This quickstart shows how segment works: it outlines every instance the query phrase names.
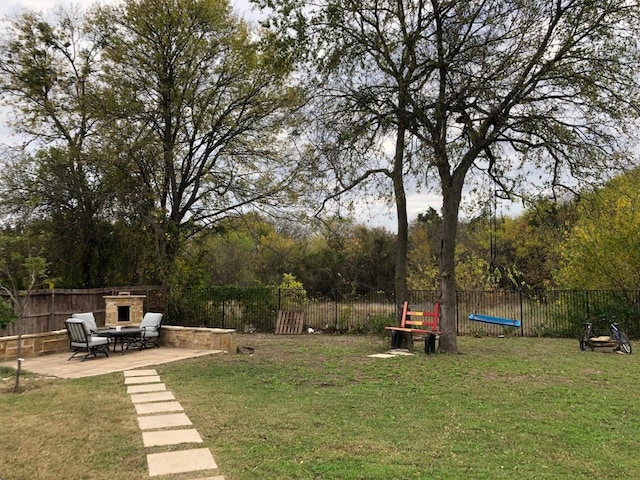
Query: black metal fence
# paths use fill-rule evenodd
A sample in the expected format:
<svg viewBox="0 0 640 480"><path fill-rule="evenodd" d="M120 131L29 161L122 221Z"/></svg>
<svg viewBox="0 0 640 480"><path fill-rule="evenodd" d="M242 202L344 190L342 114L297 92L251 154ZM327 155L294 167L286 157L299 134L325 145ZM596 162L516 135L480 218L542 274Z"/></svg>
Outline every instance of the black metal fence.
<svg viewBox="0 0 640 480"><path fill-rule="evenodd" d="M274 332L278 310L303 311L305 328L330 333L365 333L384 332L384 326L395 324L396 319L395 294L381 291L356 293L334 289L327 292L315 292L262 287L252 288L214 287L171 291L168 311L166 290L156 287L128 287L124 290L146 295L145 310L166 312L166 324L231 328L244 332L255 331ZM586 320L601 317L615 318L623 330L631 337L640 338L640 291L569 291L547 290L530 292L480 291L458 291L456 297L457 330L460 335L512 335L531 336L578 337ZM63 328L63 322L70 314L85 311L93 311L100 325L104 320L104 295L123 290L118 289L68 290L48 290L34 293L28 305L25 319L0 329L0 336L22 333L36 333ZM515 328L471 321L467 318L473 313L521 321L521 327ZM413 307L432 305L437 299L436 291L411 291L409 301Z"/></svg>
<svg viewBox="0 0 640 480"><path fill-rule="evenodd" d="M172 297L171 323L183 325L234 328L241 332L256 331L274 331L278 310L304 311L305 328L332 333L366 333L382 331L384 327L395 323L396 307L394 294L383 292L352 293L334 289L328 292L315 292L269 288L211 288L183 291ZM462 335L503 335L570 337L578 337L586 320L605 316L616 319L627 334L636 338L640 337L640 291L564 291L550 290L533 292L478 291L459 291L456 296L456 313L458 333ZM472 321L467 318L473 313L521 321L521 327L516 328ZM437 299L436 291L412 291L409 300L413 307L433 304Z"/></svg>
<svg viewBox="0 0 640 480"><path fill-rule="evenodd" d="M456 311L459 333L464 334L514 334L526 336L577 337L584 328L584 323L588 320L603 318L615 319L630 336L640 337L639 291L593 291L589 290L575 291L546 290L533 292L500 292L496 291L468 292L457 292ZM472 312L502 318L518 320L522 323L517 329L471 321L467 319Z"/></svg>
<svg viewBox="0 0 640 480"><path fill-rule="evenodd" d="M183 291L172 297L171 322L181 325L235 328L242 332L254 331L274 331L278 310L304 311L304 322L306 327L327 332L369 332L374 324L392 324L395 310L393 294L382 292L369 292L362 294L353 294L334 289L328 292L309 292L304 290L269 288L213 288Z"/></svg>

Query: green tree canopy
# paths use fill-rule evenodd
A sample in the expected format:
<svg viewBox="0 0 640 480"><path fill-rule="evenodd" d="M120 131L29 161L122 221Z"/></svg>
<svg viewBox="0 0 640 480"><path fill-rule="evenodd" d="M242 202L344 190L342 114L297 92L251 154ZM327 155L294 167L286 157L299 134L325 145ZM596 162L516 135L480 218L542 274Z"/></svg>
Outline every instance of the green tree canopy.
<svg viewBox="0 0 640 480"><path fill-rule="evenodd" d="M568 288L593 289L625 289L640 290L640 192L637 187L640 183L640 170L635 170L629 173L616 177L604 187L591 194L584 195L577 207L578 213L576 223L570 231L562 249L561 267L556 278L559 285Z"/></svg>
<svg viewBox="0 0 640 480"><path fill-rule="evenodd" d="M24 148L5 149L1 159L4 167L0 173L0 205L5 219L30 217L34 221L47 220L39 226L48 231L48 240L55 244L52 249L64 268L63 274L69 285L90 287L104 283L105 267L101 254L110 237L103 227L113 206L114 185L108 181L108 167L101 156L97 134L97 79L101 46L92 35L80 11L57 10L50 18L41 13L28 12L11 19L0 43L0 96L3 105L12 109L11 125L25 142Z"/></svg>
<svg viewBox="0 0 640 480"><path fill-rule="evenodd" d="M17 317L11 305L7 303L4 299L0 298L0 328L5 326L15 321Z"/></svg>

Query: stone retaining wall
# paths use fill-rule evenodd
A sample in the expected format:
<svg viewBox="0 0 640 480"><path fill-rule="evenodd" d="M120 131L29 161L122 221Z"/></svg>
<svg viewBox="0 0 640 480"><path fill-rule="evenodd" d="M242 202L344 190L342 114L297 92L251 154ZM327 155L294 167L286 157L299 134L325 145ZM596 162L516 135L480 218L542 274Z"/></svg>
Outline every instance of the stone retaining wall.
<svg viewBox="0 0 640 480"><path fill-rule="evenodd" d="M69 342L66 330L59 330L50 332L35 334L26 334L22 336L22 357L25 358L69 351ZM0 337L0 361L15 360L17 357L17 342L18 336L8 336L6 337Z"/></svg>
<svg viewBox="0 0 640 480"><path fill-rule="evenodd" d="M232 329L202 328L174 326L163 326L160 332L160 339L159 343L163 346L209 350L222 350L228 353L237 353L236 330ZM22 336L22 357L27 358L56 353L70 352L69 342L66 330L55 331L37 334L26 334ZM17 356L17 336L0 337L0 361L16 360Z"/></svg>
<svg viewBox="0 0 640 480"><path fill-rule="evenodd" d="M160 333L160 344L166 346L181 348L205 349L216 350L222 350L228 353L237 353L237 348L236 329L207 328L172 326L162 326Z"/></svg>

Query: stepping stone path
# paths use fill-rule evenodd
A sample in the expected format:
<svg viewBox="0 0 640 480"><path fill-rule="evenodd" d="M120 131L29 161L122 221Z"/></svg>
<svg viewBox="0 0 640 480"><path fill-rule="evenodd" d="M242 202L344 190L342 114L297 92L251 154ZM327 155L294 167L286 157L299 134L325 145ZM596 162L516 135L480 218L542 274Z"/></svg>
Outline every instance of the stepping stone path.
<svg viewBox="0 0 640 480"><path fill-rule="evenodd" d="M147 463L150 477L173 474L190 473L203 476L190 478L190 480L224 480L224 476L215 474L218 467L208 448L194 448L195 445L203 442L198 432L193 428L191 422L171 392L166 390L166 385L162 383L155 370L130 370L124 372L127 391L135 407L139 426L141 430L145 448L152 449L156 447L177 446L181 448L167 452L147 454Z"/></svg>

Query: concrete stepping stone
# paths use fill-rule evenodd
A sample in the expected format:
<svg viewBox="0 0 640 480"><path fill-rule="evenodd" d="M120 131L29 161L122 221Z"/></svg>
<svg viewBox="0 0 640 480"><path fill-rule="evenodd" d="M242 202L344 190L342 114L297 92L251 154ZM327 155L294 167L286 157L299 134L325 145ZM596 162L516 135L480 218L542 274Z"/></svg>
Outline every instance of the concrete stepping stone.
<svg viewBox="0 0 640 480"><path fill-rule="evenodd" d="M124 371L125 385L137 412L139 427L142 431L144 447L165 446L192 443L202 443L202 439L196 429L156 430L158 429L188 426L193 425L185 413L163 414L159 413L168 412L183 411L182 406L176 401L172 393L167 391L164 383L160 383L160 379L155 370L130 370ZM147 462L150 476L166 475L217 469L217 464L208 448L202 448L152 454L147 454ZM217 475L208 477L203 477L198 480L225 480L223 475Z"/></svg>
<svg viewBox="0 0 640 480"><path fill-rule="evenodd" d="M217 465L208 447L199 449L194 449L152 454L147 454L147 462L150 476L154 476L190 472L202 470L218 469Z"/></svg>
<svg viewBox="0 0 640 480"><path fill-rule="evenodd" d="M127 387L127 394L135 394L139 393L152 392L165 391L167 386L163 383L153 383L151 384L135 385Z"/></svg>
<svg viewBox="0 0 640 480"><path fill-rule="evenodd" d="M139 415L161 413L165 412L169 412L184 411L183 407L176 401L171 402L157 402L149 403L135 404L136 413Z"/></svg>
<svg viewBox="0 0 640 480"><path fill-rule="evenodd" d="M135 394L131 395L131 399L134 404L154 402L163 401L175 400L174 396L171 392L167 391L162 391L160 392L153 392L149 393Z"/></svg>
<svg viewBox="0 0 640 480"><path fill-rule="evenodd" d="M198 432L194 429L183 429L179 430L166 430L160 431L142 432L143 443L145 447L163 446L170 445L175 445L185 443L202 443L203 441Z"/></svg>
<svg viewBox="0 0 640 480"><path fill-rule="evenodd" d="M125 377L144 376L158 375L155 369L144 369L142 370L127 370L123 372Z"/></svg>
<svg viewBox="0 0 640 480"><path fill-rule="evenodd" d="M142 384L160 382L160 378L157 374L152 376L143 376L125 377L125 385Z"/></svg>
<svg viewBox="0 0 640 480"><path fill-rule="evenodd" d="M153 415L149 416L138 417L139 428L142 430L151 430L155 429L176 427L183 426L190 426L193 425L185 413L181 413L179 414Z"/></svg>

